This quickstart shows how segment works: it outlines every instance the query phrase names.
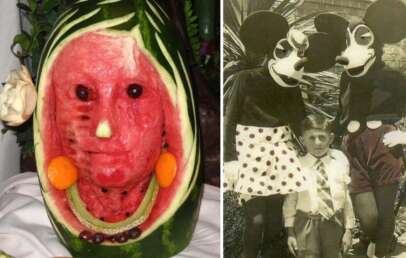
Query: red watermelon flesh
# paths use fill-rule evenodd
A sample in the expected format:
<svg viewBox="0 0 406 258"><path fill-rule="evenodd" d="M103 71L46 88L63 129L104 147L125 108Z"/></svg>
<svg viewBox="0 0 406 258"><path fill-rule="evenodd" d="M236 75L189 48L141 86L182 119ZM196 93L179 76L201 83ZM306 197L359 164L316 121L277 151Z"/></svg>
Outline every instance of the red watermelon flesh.
<svg viewBox="0 0 406 258"><path fill-rule="evenodd" d="M87 33L70 41L59 53L51 69L50 82L46 89L44 110L46 135L42 135L45 143L45 167L55 156L64 155L70 157L78 168L80 173L78 185L79 193L88 210L94 217L110 222L116 222L125 219L135 211L140 203L152 176L154 166L165 143L169 145L168 150L175 155L178 163L178 173L171 187L160 190L154 206L144 228L154 220L164 211L176 191L176 187L183 173L183 156L178 113L170 99L164 83L149 58L142 52L133 38L125 36L115 36L99 33ZM51 188L63 216L75 227L81 230L83 226L75 219L66 200L64 192ZM106 122L111 131L111 137L97 137L96 131L101 122ZM142 85L142 94L137 98L128 97L128 87L133 84ZM77 85L85 86L88 94L85 102L77 97Z"/></svg>

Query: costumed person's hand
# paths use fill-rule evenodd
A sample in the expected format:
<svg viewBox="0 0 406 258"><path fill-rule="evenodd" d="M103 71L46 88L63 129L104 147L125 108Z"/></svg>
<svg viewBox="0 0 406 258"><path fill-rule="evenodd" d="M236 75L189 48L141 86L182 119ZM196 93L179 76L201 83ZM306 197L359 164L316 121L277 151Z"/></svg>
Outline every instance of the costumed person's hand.
<svg viewBox="0 0 406 258"><path fill-rule="evenodd" d="M393 147L400 144L406 144L406 132L405 132L398 130L397 131L393 131L385 134L383 138L383 142L386 146L391 147Z"/></svg>
<svg viewBox="0 0 406 258"><path fill-rule="evenodd" d="M224 189L225 191L230 190L228 191L233 191L236 183L238 179L238 174L239 166L238 161L230 161L224 163L224 179L223 183Z"/></svg>
<svg viewBox="0 0 406 258"><path fill-rule="evenodd" d="M352 235L351 230L349 230L347 229L344 234L342 240L342 248L343 254L347 254L349 251L352 245Z"/></svg>
<svg viewBox="0 0 406 258"><path fill-rule="evenodd" d="M297 243L296 237L292 235L288 236L287 242L290 253L294 256L296 256L298 248Z"/></svg>

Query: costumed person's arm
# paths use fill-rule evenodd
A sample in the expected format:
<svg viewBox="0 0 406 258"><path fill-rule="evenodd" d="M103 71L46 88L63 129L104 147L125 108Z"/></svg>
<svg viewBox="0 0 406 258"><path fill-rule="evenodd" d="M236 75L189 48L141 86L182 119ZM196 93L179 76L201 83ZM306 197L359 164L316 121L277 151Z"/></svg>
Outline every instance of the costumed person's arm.
<svg viewBox="0 0 406 258"><path fill-rule="evenodd" d="M294 229L294 225L296 213L296 209L298 198L298 193L294 193L286 195L283 206L283 214L285 226L287 230L288 234L287 244L288 244L289 251L296 257L297 249L298 251L296 236Z"/></svg>
<svg viewBox="0 0 406 258"><path fill-rule="evenodd" d="M306 116L305 106L301 92L299 88L298 87L297 91L294 91L292 97L289 101L291 103L287 106L289 107L288 112L289 124L291 128L296 135L296 136L300 136L301 134L301 123Z"/></svg>
<svg viewBox="0 0 406 258"><path fill-rule="evenodd" d="M352 234L351 229L355 227L355 218L354 211L349 191L349 185L351 181L349 174L350 172L350 167L348 159L346 158L344 154L342 154L343 158L343 164L345 161L345 171L344 175L343 182L345 185L345 192L344 215L344 224L345 232L342 239L342 245L343 253L347 253L351 247L352 245Z"/></svg>
<svg viewBox="0 0 406 258"><path fill-rule="evenodd" d="M338 146L341 142L341 139L345 132L348 120L349 120L349 100L350 96L348 86L348 76L343 72L340 79L339 84L339 88L340 88L339 92L338 103L338 109L337 113L333 122L333 129L334 133L336 136L335 141Z"/></svg>
<svg viewBox="0 0 406 258"><path fill-rule="evenodd" d="M298 193L292 193L287 195L286 195L283 206L283 215L286 229L294 226L295 219L296 213L296 209L298 198Z"/></svg>
<svg viewBox="0 0 406 258"><path fill-rule="evenodd" d="M235 78L231 81L231 85L227 87L224 110L225 111L224 118L224 124L223 128L224 142L223 146L224 152L224 190L233 190L236 182L238 178L238 165L236 147L236 127L240 117L241 116L243 101L242 89L247 81L247 74L243 72L235 76Z"/></svg>
<svg viewBox="0 0 406 258"><path fill-rule="evenodd" d="M395 78L391 78L393 82L388 84L392 86L395 85L398 87L394 90L399 97L399 100L403 102L402 103L398 103L401 107L402 111L401 114L402 120L404 120L406 116L406 76L402 73L397 72L393 71L391 75ZM403 128L403 130L398 130L390 132L384 135L383 139L383 143L390 148L399 145L399 144L404 145L406 144L406 132L406 128ZM406 127L406 125L404 124L400 126ZM385 86L389 86L386 83Z"/></svg>
<svg viewBox="0 0 406 258"><path fill-rule="evenodd" d="M287 113L287 117L289 122L289 126L293 132L295 137L296 137L296 141L294 141L294 144L302 151L304 150L299 140L299 136L301 135L301 122L305 119L306 115L305 106L301 92L299 88L298 89L298 90L293 92L289 99L290 104L286 107L288 107L286 111Z"/></svg>

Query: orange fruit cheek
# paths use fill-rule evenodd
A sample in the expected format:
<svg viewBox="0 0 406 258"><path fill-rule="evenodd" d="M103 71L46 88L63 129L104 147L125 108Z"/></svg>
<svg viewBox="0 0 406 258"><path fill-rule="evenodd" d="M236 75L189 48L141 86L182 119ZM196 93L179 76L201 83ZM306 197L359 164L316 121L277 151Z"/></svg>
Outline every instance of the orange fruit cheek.
<svg viewBox="0 0 406 258"><path fill-rule="evenodd" d="M160 156L155 166L155 171L159 185L164 188L169 187L172 183L176 175L177 166L176 161L176 159L174 155L168 152L163 152Z"/></svg>
<svg viewBox="0 0 406 258"><path fill-rule="evenodd" d="M52 159L48 166L47 175L50 182L53 187L59 190L64 190L68 188L74 184L78 179L78 170L71 160L65 156L59 156Z"/></svg>

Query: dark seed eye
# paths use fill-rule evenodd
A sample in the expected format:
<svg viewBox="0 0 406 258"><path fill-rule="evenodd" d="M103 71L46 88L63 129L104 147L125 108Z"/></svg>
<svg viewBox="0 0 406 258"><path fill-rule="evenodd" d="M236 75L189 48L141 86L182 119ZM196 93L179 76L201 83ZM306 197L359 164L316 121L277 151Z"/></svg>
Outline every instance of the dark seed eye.
<svg viewBox="0 0 406 258"><path fill-rule="evenodd" d="M137 98L141 96L143 92L143 87L141 85L137 84L133 83L135 84L130 84L127 89L127 93L129 97L133 98Z"/></svg>
<svg viewBox="0 0 406 258"><path fill-rule="evenodd" d="M75 92L78 99L82 101L89 101L90 97L89 94L90 96L89 88L88 88L85 86L80 84L78 85L77 86Z"/></svg>

